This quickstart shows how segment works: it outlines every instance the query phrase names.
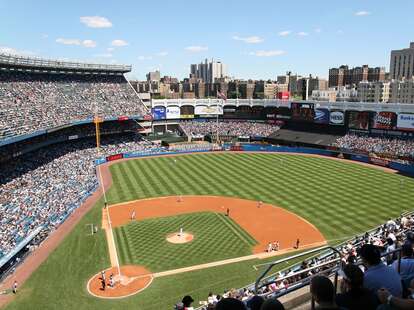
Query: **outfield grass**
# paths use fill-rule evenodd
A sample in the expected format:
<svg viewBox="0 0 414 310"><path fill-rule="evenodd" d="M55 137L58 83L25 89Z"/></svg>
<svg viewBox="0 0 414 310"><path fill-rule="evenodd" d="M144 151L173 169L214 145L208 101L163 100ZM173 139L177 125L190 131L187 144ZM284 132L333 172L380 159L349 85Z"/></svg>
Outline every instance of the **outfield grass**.
<svg viewBox="0 0 414 310"><path fill-rule="evenodd" d="M134 264L144 266L152 272L162 271L185 267L252 254L252 248L256 243L254 239L238 226L235 222L221 214L210 212L203 212L160 218L148 219L131 223L114 229L118 253L122 265ZM192 242L181 244L170 244L165 238L170 233L177 232L181 226L196 237Z"/></svg>
<svg viewBox="0 0 414 310"><path fill-rule="evenodd" d="M111 167L115 183L108 193L111 203L156 196L195 194L233 196L276 204L302 216L317 226L327 238L339 238L351 235L382 223L390 216L397 216L400 212L409 208L414 195L414 181L404 176L388 174L378 170L354 164L348 164L327 159L275 154L205 154L177 157L177 163L171 158L163 157L124 162ZM185 294L190 294L197 300L204 299L209 291L220 292L226 288L242 286L255 280L258 274L251 266L265 261L254 260L156 279L147 290L130 298L119 300L101 300L90 296L86 290L86 282L94 273L110 265L104 233L100 231L93 236L88 236L89 230L88 223L100 224L102 203L100 201L31 277L21 289L16 298L6 309L132 309L149 310L168 309ZM404 180L402 187L400 180Z"/></svg>
<svg viewBox="0 0 414 310"><path fill-rule="evenodd" d="M174 195L217 195L237 197L274 204L289 210L305 218L317 227L327 239L343 238L365 230L381 223L391 216L397 216L402 211L410 208L410 202L414 197L414 181L410 178L355 164L350 164L322 158L277 154L213 154L212 153L187 156L150 158L124 162L109 167L115 181L108 194L109 203L115 203L143 198ZM399 181L404 178L403 187Z"/></svg>

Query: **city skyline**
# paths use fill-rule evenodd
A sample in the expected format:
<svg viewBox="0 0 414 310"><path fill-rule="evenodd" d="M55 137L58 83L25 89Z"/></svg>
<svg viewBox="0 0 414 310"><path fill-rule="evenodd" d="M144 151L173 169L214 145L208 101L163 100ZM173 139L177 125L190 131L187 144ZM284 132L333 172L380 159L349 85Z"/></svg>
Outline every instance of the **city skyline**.
<svg viewBox="0 0 414 310"><path fill-rule="evenodd" d="M175 76L181 79L188 76L191 63L198 63L206 58L220 61L228 65L228 75L243 79L274 79L288 71L302 75L310 74L327 78L329 68L346 64L352 67L367 64L372 67L384 66L388 72L391 50L404 48L414 39L410 30L414 23L410 17L414 4L406 1L393 1L393 11L373 0L340 2L334 5L321 1L310 3L292 3L269 1L255 2L254 11L251 6L239 1L211 2L208 7L201 3L175 2L146 3L125 2L121 5L114 2L108 2L103 5L97 1L63 3L27 1L20 3L9 1L0 2L0 25L5 29L0 40L0 52L33 56L107 63L132 64L133 70L129 78L143 80L148 72L158 69L165 75ZM19 12L22 22L9 12ZM389 23L397 14L399 23Z"/></svg>

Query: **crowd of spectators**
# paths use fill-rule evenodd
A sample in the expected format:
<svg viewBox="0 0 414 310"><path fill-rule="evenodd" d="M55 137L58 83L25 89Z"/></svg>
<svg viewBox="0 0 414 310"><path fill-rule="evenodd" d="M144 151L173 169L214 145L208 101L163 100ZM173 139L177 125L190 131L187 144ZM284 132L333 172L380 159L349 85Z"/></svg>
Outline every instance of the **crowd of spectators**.
<svg viewBox="0 0 414 310"><path fill-rule="evenodd" d="M352 150L378 154L389 155L392 157L409 157L414 158L414 140L409 140L385 138L361 136L350 134L344 136L337 139L333 146Z"/></svg>
<svg viewBox="0 0 414 310"><path fill-rule="evenodd" d="M97 187L98 183L95 170L95 158L120 153L162 151L159 147L155 146L135 135L129 135L122 138L103 138L101 142L101 152L97 153L93 139L82 140L71 143L59 144L24 155L10 163L2 165L0 172L0 257L10 252L21 241L40 226L47 227L50 231L55 228L76 208L80 205L82 198L86 196Z"/></svg>
<svg viewBox="0 0 414 310"><path fill-rule="evenodd" d="M175 143L170 145L169 148L170 151L188 152L201 151L217 151L222 150L221 146L215 143L212 143L204 141L199 141L201 142L189 142Z"/></svg>
<svg viewBox="0 0 414 310"><path fill-rule="evenodd" d="M337 247L339 253L330 251L316 257L309 258L299 264L279 272L266 278L255 294L253 285L240 289L227 290L221 294L209 293L206 300L199 302L202 310L231 309L218 307L221 300L226 299L235 299L243 303L241 309L249 310L274 308L263 308L265 302L276 303L278 296L310 283L310 292L318 305L316 309L368 309L377 309L382 303L395 305L392 307L379 309L414 309L414 292L414 258L413 254L414 242L414 215L402 215L395 220L391 219L376 229L359 236ZM334 292L334 286L329 277L333 275L337 271L341 279L338 292ZM398 252L392 252L401 247L401 261L398 260Z"/></svg>
<svg viewBox="0 0 414 310"><path fill-rule="evenodd" d="M122 75L107 76L99 75L53 74L18 72L1 72L0 77L0 140L17 135L27 134L36 131L56 127L80 120L91 119L98 115L103 118L116 118L120 116L145 115L145 108L132 88Z"/></svg>
<svg viewBox="0 0 414 310"><path fill-rule="evenodd" d="M232 136L237 137L241 136L254 137L266 137L279 129L279 127L275 125L271 124L255 122L231 121L221 121L217 122L212 120L210 121L184 121L180 122L180 126L186 134L193 137L211 135L216 135L218 131L218 136Z"/></svg>

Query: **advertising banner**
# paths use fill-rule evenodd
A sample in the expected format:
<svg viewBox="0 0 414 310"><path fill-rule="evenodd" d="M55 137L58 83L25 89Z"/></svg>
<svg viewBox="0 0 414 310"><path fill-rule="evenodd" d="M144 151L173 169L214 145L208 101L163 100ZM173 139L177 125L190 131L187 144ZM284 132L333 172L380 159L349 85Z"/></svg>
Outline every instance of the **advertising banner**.
<svg viewBox="0 0 414 310"><path fill-rule="evenodd" d="M106 157L106 160L107 162L121 159L123 158L123 154L121 153L119 154L111 155Z"/></svg>
<svg viewBox="0 0 414 310"><path fill-rule="evenodd" d="M183 105L180 110L181 112L181 119L189 119L194 118L194 106L187 105Z"/></svg>
<svg viewBox="0 0 414 310"><path fill-rule="evenodd" d="M145 114L143 118L145 121L151 121L153 119L151 114Z"/></svg>
<svg viewBox="0 0 414 310"><path fill-rule="evenodd" d="M378 166L388 167L389 165L389 160L376 157L369 157L369 161L371 164L380 165Z"/></svg>
<svg viewBox="0 0 414 310"><path fill-rule="evenodd" d="M291 109L287 107L279 107L277 110L276 118L280 120L287 120L291 119L291 114L292 116Z"/></svg>
<svg viewBox="0 0 414 310"><path fill-rule="evenodd" d="M288 91L284 91L282 92L278 92L277 95L277 99L285 100L289 100L290 96L290 92Z"/></svg>
<svg viewBox="0 0 414 310"><path fill-rule="evenodd" d="M306 103L292 102L291 105L292 115L292 119L297 120L313 122L315 117L314 104L312 103Z"/></svg>
<svg viewBox="0 0 414 310"><path fill-rule="evenodd" d="M224 107L215 105L216 106L197 106L196 105L194 114L199 115L215 115L220 114L218 115L223 115L223 108Z"/></svg>
<svg viewBox="0 0 414 310"><path fill-rule="evenodd" d="M348 127L351 129L368 130L369 128L370 113L367 111L360 112L356 111L350 111L349 114L349 118Z"/></svg>
<svg viewBox="0 0 414 310"><path fill-rule="evenodd" d="M395 129L397 121L397 116L395 113L391 112L382 112L384 111L376 113L375 114L373 118L373 123L372 128L379 129Z"/></svg>
<svg viewBox="0 0 414 310"><path fill-rule="evenodd" d="M399 113L398 116L397 123L397 127L398 129L409 130L414 130L414 114L403 113Z"/></svg>
<svg viewBox="0 0 414 310"><path fill-rule="evenodd" d="M235 107L233 108L224 108L223 111L225 113L235 113L236 112L236 108Z"/></svg>
<svg viewBox="0 0 414 310"><path fill-rule="evenodd" d="M171 106L166 108L166 119L179 119L180 117L180 107L176 106Z"/></svg>
<svg viewBox="0 0 414 310"><path fill-rule="evenodd" d="M344 121L345 117L344 116L344 112L340 110L331 110L330 115L330 121L329 121L331 125L344 125Z"/></svg>
<svg viewBox="0 0 414 310"><path fill-rule="evenodd" d="M161 106L157 106L153 108L152 109L152 115L154 120L162 120L166 118L166 111L165 107Z"/></svg>
<svg viewBox="0 0 414 310"><path fill-rule="evenodd" d="M328 124L330 121L330 114L328 109L321 108L315 110L314 122L316 123L323 124Z"/></svg>

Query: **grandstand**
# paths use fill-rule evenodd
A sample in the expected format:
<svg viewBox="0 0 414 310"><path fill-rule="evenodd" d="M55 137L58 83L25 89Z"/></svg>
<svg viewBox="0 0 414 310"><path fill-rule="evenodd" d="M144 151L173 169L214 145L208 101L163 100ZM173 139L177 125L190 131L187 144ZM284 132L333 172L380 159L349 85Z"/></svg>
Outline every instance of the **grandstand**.
<svg viewBox="0 0 414 310"><path fill-rule="evenodd" d="M91 65L57 61L51 61L0 55L0 142L4 143L13 138L31 134L40 134L52 129L93 120L94 117L99 117L105 120L129 117L140 119L146 114L146 109L129 83L122 74L131 70L129 66L119 66Z"/></svg>

